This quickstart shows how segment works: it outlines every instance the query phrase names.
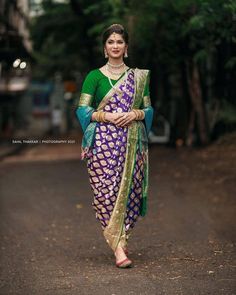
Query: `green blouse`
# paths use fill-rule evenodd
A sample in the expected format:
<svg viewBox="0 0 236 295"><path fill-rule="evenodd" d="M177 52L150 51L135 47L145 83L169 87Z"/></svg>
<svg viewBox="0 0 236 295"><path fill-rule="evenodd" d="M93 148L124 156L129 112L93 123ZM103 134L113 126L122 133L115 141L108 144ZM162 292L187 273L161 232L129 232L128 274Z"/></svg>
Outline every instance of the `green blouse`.
<svg viewBox="0 0 236 295"><path fill-rule="evenodd" d="M99 104L104 97L112 87L111 86L108 77L102 73L100 69L95 69L91 71L90 71L85 78L85 79L82 86L81 94L88 94L92 96L91 106L95 108L96 109ZM149 82L150 78L149 75L144 89L144 96L148 96L149 98ZM126 74L124 72L117 80L111 79L112 83L113 84L114 84Z"/></svg>

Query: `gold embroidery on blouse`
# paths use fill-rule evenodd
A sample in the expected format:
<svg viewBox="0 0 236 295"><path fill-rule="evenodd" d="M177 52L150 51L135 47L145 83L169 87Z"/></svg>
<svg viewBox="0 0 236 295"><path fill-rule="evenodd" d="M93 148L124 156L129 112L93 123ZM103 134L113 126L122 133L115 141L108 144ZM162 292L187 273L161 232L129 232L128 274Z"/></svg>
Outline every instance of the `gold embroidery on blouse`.
<svg viewBox="0 0 236 295"><path fill-rule="evenodd" d="M91 106L93 96L89 94L83 93L82 93L80 97L79 103L78 106Z"/></svg>

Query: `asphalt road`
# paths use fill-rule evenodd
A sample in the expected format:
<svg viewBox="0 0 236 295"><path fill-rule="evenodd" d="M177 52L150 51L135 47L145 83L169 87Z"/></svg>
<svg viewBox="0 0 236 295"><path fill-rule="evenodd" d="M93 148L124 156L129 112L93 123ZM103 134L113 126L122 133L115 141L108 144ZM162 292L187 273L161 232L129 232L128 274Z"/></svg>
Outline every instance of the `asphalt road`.
<svg viewBox="0 0 236 295"><path fill-rule="evenodd" d="M158 146L150 148L150 190L147 216L138 220L129 243L130 258L134 261L134 267L130 269L120 269L116 268L113 254L104 240L99 222L95 219L95 215L91 206L92 197L85 165L74 153L74 158L64 157L62 152L60 159L50 160L50 156L43 160L35 156L29 160L26 155L10 158L0 163L1 223L1 269L0 294L43 295L91 295L95 294L104 295L157 295L193 295L220 294L231 295L236 294L235 216L236 176L235 154L222 153L220 149L193 151L185 149L177 150Z"/></svg>

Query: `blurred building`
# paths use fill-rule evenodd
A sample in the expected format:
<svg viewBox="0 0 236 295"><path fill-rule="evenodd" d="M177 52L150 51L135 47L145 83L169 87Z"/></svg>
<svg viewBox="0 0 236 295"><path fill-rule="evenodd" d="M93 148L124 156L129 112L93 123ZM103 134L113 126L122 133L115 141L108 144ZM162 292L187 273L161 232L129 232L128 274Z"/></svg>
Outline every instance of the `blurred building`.
<svg viewBox="0 0 236 295"><path fill-rule="evenodd" d="M0 137L8 137L12 135L15 128L22 122L22 118L19 118L20 114L19 109L21 103L21 99L27 89L30 75L30 68L31 52L32 48L29 36L29 16L30 6L28 0L0 0Z"/></svg>

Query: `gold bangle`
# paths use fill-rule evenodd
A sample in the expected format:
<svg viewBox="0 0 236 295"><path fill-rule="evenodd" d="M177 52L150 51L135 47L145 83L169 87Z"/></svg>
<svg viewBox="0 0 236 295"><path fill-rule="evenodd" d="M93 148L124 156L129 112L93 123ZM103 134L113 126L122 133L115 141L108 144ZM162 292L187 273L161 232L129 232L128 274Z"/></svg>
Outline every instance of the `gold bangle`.
<svg viewBox="0 0 236 295"><path fill-rule="evenodd" d="M145 114L143 110L140 110L140 120L143 120L145 116Z"/></svg>
<svg viewBox="0 0 236 295"><path fill-rule="evenodd" d="M137 120L138 119L138 115L137 110L133 109L132 111L133 111L135 115L135 119Z"/></svg>
<svg viewBox="0 0 236 295"><path fill-rule="evenodd" d="M141 120L144 120L145 116L145 112L142 110L140 110L141 114Z"/></svg>
<svg viewBox="0 0 236 295"><path fill-rule="evenodd" d="M94 112L94 120L97 121L98 121L98 112L96 112L98 111Z"/></svg>
<svg viewBox="0 0 236 295"><path fill-rule="evenodd" d="M142 110L133 109L132 111L135 113L136 119L137 120L143 120L145 117L145 112Z"/></svg>
<svg viewBox="0 0 236 295"><path fill-rule="evenodd" d="M105 113L103 112L101 112L101 121L104 122L105 122Z"/></svg>
<svg viewBox="0 0 236 295"><path fill-rule="evenodd" d="M100 112L102 111L97 111L96 117L96 121L99 122L100 122Z"/></svg>
<svg viewBox="0 0 236 295"><path fill-rule="evenodd" d="M103 119L105 123L109 121L105 118L106 112L103 112Z"/></svg>
<svg viewBox="0 0 236 295"><path fill-rule="evenodd" d="M99 111L99 122L102 122L102 111Z"/></svg>
<svg viewBox="0 0 236 295"><path fill-rule="evenodd" d="M140 110L137 110L138 114L138 120L140 120Z"/></svg>
<svg viewBox="0 0 236 295"><path fill-rule="evenodd" d="M107 120L105 118L105 112L101 111L97 111L95 115L95 118L97 122L107 122Z"/></svg>
<svg viewBox="0 0 236 295"><path fill-rule="evenodd" d="M140 110L137 110L138 118L139 121L140 119L141 116L139 115L141 115Z"/></svg>

